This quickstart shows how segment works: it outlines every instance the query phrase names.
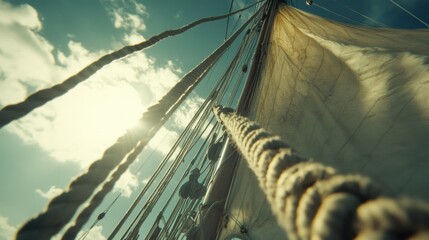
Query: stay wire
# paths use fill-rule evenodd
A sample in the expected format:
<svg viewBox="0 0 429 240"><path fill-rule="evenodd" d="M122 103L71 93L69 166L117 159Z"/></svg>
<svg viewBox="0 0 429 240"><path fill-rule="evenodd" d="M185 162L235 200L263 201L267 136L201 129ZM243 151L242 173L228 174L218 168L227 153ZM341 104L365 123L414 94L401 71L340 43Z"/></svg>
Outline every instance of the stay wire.
<svg viewBox="0 0 429 240"><path fill-rule="evenodd" d="M359 25L369 25L367 24L366 23L354 20L348 17L333 11L314 2L313 3L312 5L313 5L320 8L321 9L333 14L342 18L346 19Z"/></svg>
<svg viewBox="0 0 429 240"><path fill-rule="evenodd" d="M166 227L170 227L171 221L174 221L171 219L176 219L176 223L177 222L177 218L174 214L170 215L169 220ZM204 148L200 148L200 150L195 156L193 161L197 158L198 158ZM210 135L216 130L217 126L214 126L211 131L209 135ZM210 171L205 177L203 181L204 182L206 182L206 180L210 174ZM189 172L190 169L188 168L184 176L186 176ZM162 211L163 212L164 212L168 203L169 202L167 202ZM208 141L209 138L206 138L205 143L202 145L206 145ZM179 183L179 186L183 180L183 176ZM167 229L165 230L162 231L170 232L172 232ZM177 190L177 187L176 189L172 195L174 195ZM173 233L169 236L175 236L173 231ZM210 121L206 127L210 126ZM204 175L202 171L200 175ZM189 211L189 209L185 211L185 212ZM176 214L176 215L180 213L180 211ZM185 216L183 214L181 218ZM201 132L205 132L205 129L204 131ZM211 164L207 165L210 166L210 165ZM171 195L170 198L171 200ZM177 227L176 224L175 226ZM174 227L173 225L172 227ZM177 209L177 206L176 207Z"/></svg>
<svg viewBox="0 0 429 240"><path fill-rule="evenodd" d="M198 139L203 133L203 130L197 137L196 135L198 131L193 131L191 135L189 136L189 140L185 145L185 146L181 151L174 164L170 166L166 173L160 182L161 186L157 190L153 192L150 198L134 220L123 236L124 238L133 228L134 230L130 233L131 237L138 229L144 221L154 206L155 203L159 198L176 171L176 170L183 160L182 160L186 155L189 151L190 147L195 144ZM210 114L210 108L206 108L208 109L207 114ZM194 144L189 144L190 140ZM201 117L200 120L204 120ZM197 124L197 130L199 128ZM210 125L208 123L207 127Z"/></svg>
<svg viewBox="0 0 429 240"><path fill-rule="evenodd" d="M246 74L243 70L240 74L239 80L237 80L233 90L232 91L232 95L228 101L227 105L225 106L229 106L232 107L232 103L233 103L237 95L238 91L240 85L242 85L242 81L245 79L244 77ZM250 47L248 47L247 55L244 58L244 63L242 63L247 65L248 61L249 62L251 54L251 49L252 51L255 47L256 43L256 39L253 38Z"/></svg>
<svg viewBox="0 0 429 240"><path fill-rule="evenodd" d="M235 56L229 67L225 76L226 78L231 79L234 75L234 74L237 70L237 68L240 64L241 57L247 46L249 39L254 37L255 35L255 31L258 27L258 23L259 23L262 17L262 12L261 14L254 22L251 28L249 29L244 42L240 47L235 55ZM222 93L221 96L222 96L218 101L218 102L222 102L222 101L225 96L225 92L228 90L225 88Z"/></svg>
<svg viewBox="0 0 429 240"><path fill-rule="evenodd" d="M391 4L392 3L402 10L408 14L416 20L418 21L427 27L429 27L429 24L428 24L420 18L415 15L395 1L394 0L390 0Z"/></svg>
<svg viewBox="0 0 429 240"><path fill-rule="evenodd" d="M228 33L229 21L230 17L228 17L227 20L225 35L225 40L227 39ZM234 0L231 0L230 8L229 9L229 14L232 10L232 6L233 7Z"/></svg>
<svg viewBox="0 0 429 240"><path fill-rule="evenodd" d="M351 7L347 5L342 2L337 0L333 0L345 8L353 12L370 21L378 26L384 27L386 28L391 27L374 19L364 14L357 11Z"/></svg>
<svg viewBox="0 0 429 240"><path fill-rule="evenodd" d="M121 193L119 193L113 201L109 205L95 220L88 230L80 237L79 236L79 240L84 240L90 232L95 225L104 218L104 217L108 212L110 209L121 195Z"/></svg>

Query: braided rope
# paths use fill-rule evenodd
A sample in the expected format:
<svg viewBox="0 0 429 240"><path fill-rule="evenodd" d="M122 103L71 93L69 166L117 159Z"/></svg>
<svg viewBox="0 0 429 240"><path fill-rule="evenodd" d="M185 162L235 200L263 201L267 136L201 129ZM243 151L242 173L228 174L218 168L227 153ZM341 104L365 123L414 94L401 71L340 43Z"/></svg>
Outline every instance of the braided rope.
<svg viewBox="0 0 429 240"><path fill-rule="evenodd" d="M92 163L87 172L73 180L69 186L69 190L51 200L46 211L40 214L23 225L17 234L17 239L48 239L60 231L62 227L69 222L81 204L88 200L96 188L107 178L109 174L139 143L145 144L155 135L158 130L168 119L171 114L195 87L213 65L240 34L243 30L254 18L261 11L262 7L258 13L252 16L248 21L217 49L197 66L189 72L156 104L148 108L141 118L137 127L129 130L113 145L105 151L102 158ZM99 204L101 197L91 204Z"/></svg>
<svg viewBox="0 0 429 240"><path fill-rule="evenodd" d="M103 56L86 67L74 75L68 78L61 83L55 85L49 88L43 89L36 92L27 97L25 100L19 103L9 105L0 110L0 128L1 128L13 121L18 119L26 115L30 112L39 107L56 98L61 96L69 91L79 84L87 79L105 66L116 60L118 60L131 54L145 49L168 37L178 35L200 24L222 19L243 11L250 8L259 3L259 1L249 6L225 15L203 18L188 24L180 28L165 31L143 42L133 45L126 46L118 50Z"/></svg>
<svg viewBox="0 0 429 240"><path fill-rule="evenodd" d="M102 189L97 192L92 198L90 204L83 209L77 217L73 226L69 227L62 237L63 240L69 240L76 239L77 235L81 229L103 200L106 195L114 188L115 184L119 179L126 171L131 163L136 159L143 149L146 144L141 142L127 157L126 161L120 165L118 167L115 172L111 175L110 179L105 183L103 185Z"/></svg>
<svg viewBox="0 0 429 240"><path fill-rule="evenodd" d="M262 188L281 227L287 232L289 239L324 239L328 240L343 239L428 239L429 233L429 203L406 198L394 199L381 196L381 192L370 179L357 175L340 175L334 169L308 159L302 158L277 136L272 135L246 118L238 115L231 109L216 106L213 110L219 121L226 129L229 135L256 175Z"/></svg>

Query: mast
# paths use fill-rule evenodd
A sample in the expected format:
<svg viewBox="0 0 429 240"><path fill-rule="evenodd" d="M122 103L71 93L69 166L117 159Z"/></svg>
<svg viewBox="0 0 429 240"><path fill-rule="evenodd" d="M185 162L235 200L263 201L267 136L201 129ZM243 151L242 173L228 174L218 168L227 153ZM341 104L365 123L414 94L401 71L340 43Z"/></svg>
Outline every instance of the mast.
<svg viewBox="0 0 429 240"><path fill-rule="evenodd" d="M206 211L199 230L198 239L218 239L220 227L223 220L224 213L223 212L228 196L231 192L231 188L240 156L228 139L225 144L225 148L219 162L219 172L213 182L212 188L211 188L206 196L205 203L208 204L217 205L221 204L223 207L210 208ZM258 86L260 72L265 54L266 48L268 44L276 10L280 2L279 0L270 0L261 20L260 33L258 38L256 47L244 88L237 107L238 111L245 114L248 111L254 90Z"/></svg>
<svg viewBox="0 0 429 240"><path fill-rule="evenodd" d="M255 52L246 82L242 95L241 95L239 104L237 108L237 111L242 114L245 114L249 109L250 104L252 100L252 96L255 89L259 82L260 71L262 66L263 60L266 55L266 48L269 42L270 36L271 31L275 16L276 11L281 1L279 0L270 0L270 3L268 7L268 12L264 14L263 23L258 41L257 48Z"/></svg>

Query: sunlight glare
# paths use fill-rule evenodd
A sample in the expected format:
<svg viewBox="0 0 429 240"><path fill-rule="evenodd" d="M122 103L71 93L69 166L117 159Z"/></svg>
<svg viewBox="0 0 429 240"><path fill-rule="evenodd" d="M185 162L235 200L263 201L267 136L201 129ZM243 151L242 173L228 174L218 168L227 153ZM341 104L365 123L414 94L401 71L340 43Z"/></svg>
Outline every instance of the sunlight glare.
<svg viewBox="0 0 429 240"><path fill-rule="evenodd" d="M60 161L69 160L78 162L83 168L101 156L105 149L110 146L129 129L136 124L145 108L142 104L139 96L133 87L128 84L124 83L113 86L108 85L88 86L81 86L77 89L55 103L56 115L50 124L51 128L46 130L42 133L44 136L39 144L45 145L45 149L50 149L51 155Z"/></svg>

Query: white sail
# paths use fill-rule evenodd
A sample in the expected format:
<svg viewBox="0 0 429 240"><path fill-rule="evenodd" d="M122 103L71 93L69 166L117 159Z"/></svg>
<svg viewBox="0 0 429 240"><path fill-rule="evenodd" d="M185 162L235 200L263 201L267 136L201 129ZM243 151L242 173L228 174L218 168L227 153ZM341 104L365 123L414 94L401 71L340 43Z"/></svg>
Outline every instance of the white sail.
<svg viewBox="0 0 429 240"><path fill-rule="evenodd" d="M249 115L263 127L280 136L303 156L310 157L347 173L356 173L368 176L375 180L385 192L397 195L404 195L429 200L427 169L429 169L429 149L426 145L429 139L429 30L408 30L372 29L345 25L334 23L287 6L281 6L276 16L260 82L252 102L252 109ZM241 236L239 225L245 226L251 239L285 239L285 234L276 223L254 176L247 167L245 162L241 162L235 178L225 211L231 218L218 239L224 239L234 236Z"/></svg>

